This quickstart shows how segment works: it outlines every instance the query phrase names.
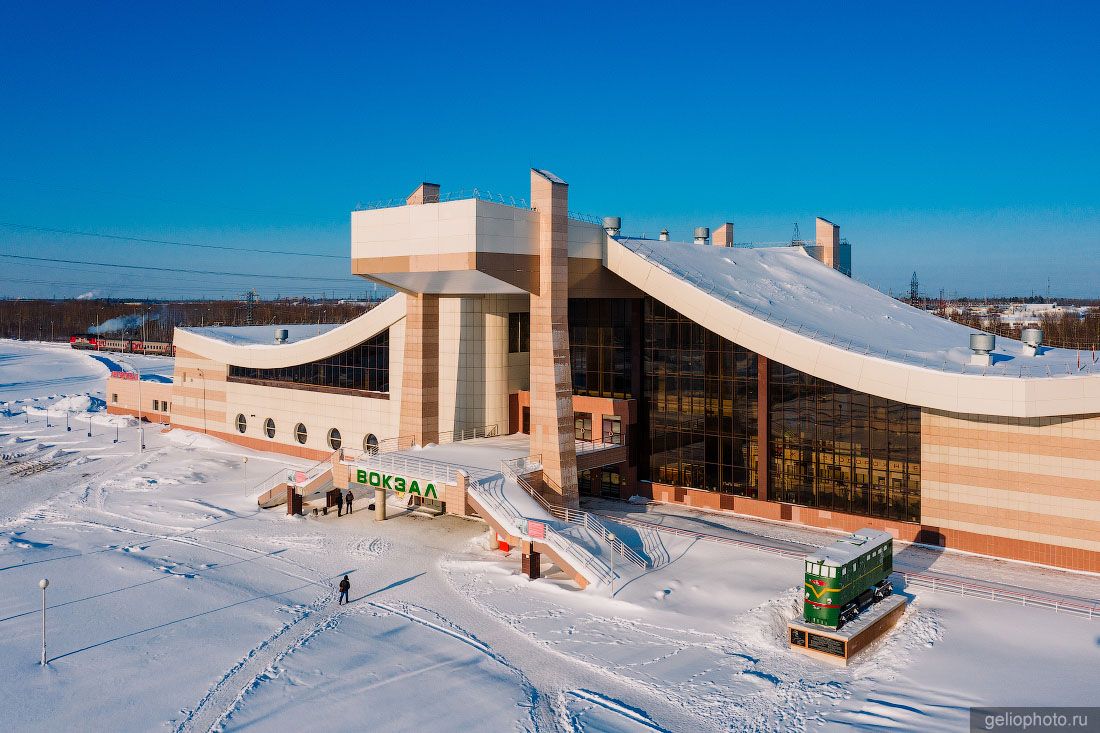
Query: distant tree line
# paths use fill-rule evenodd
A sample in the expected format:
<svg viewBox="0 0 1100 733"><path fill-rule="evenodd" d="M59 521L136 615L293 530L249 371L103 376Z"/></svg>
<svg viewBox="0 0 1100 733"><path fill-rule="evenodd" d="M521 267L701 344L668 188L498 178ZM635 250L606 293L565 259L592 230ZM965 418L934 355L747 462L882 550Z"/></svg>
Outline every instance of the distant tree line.
<svg viewBox="0 0 1100 733"><path fill-rule="evenodd" d="M1100 308L1090 308L1082 318L1075 313L1063 313L1044 315L1039 320L1045 346L1083 350L1092 350L1100 348ZM937 313L953 321L975 329L1018 340L1024 326L1017 326L995 323L974 309L962 308L954 311L950 309Z"/></svg>
<svg viewBox="0 0 1100 733"><path fill-rule="evenodd" d="M171 341L173 328L209 325L239 326L248 324L250 307L252 325L320 323L344 323L360 315L375 304L367 302L352 302L296 300L257 301L251 304L238 301L130 302L111 300L90 299L86 300L0 300L0 338L67 342L72 334L94 333L122 337L141 337L143 321L146 340Z"/></svg>

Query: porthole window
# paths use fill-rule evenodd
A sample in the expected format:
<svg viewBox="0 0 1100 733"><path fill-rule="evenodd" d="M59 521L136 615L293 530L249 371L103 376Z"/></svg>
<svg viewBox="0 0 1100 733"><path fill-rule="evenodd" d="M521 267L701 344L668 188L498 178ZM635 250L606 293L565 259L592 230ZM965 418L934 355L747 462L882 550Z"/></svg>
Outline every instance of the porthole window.
<svg viewBox="0 0 1100 733"><path fill-rule="evenodd" d="M368 434L364 437L363 444L363 450L368 454L373 455L377 454L379 445L378 440L374 434Z"/></svg>
<svg viewBox="0 0 1100 733"><path fill-rule="evenodd" d="M236 417L236 427L239 433L244 434L247 428L247 420L243 414L238 414Z"/></svg>
<svg viewBox="0 0 1100 733"><path fill-rule="evenodd" d="M276 427L274 421L270 418L266 418L264 425L264 431L266 435L269 439L274 439L276 431Z"/></svg>
<svg viewBox="0 0 1100 733"><path fill-rule="evenodd" d="M342 439L340 431L335 428L331 428L328 434L328 443L331 449L337 450L341 447Z"/></svg>
<svg viewBox="0 0 1100 733"><path fill-rule="evenodd" d="M295 428L294 434L297 442L304 445L306 443L308 435L306 427L303 423L298 423Z"/></svg>

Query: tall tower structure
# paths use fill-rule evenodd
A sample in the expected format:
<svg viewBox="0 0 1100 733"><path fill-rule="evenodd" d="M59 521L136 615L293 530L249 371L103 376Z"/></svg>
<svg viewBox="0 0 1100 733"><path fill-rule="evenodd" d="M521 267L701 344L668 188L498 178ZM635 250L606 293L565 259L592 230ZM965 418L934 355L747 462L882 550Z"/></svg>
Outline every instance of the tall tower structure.
<svg viewBox="0 0 1100 733"><path fill-rule="evenodd" d="M538 267L537 286L530 296L530 337L531 453L542 455L543 473L547 483L560 488L563 506L578 507L579 501L572 396L572 382L568 322L569 274L568 251L568 184L546 170L531 169L531 204L538 213Z"/></svg>

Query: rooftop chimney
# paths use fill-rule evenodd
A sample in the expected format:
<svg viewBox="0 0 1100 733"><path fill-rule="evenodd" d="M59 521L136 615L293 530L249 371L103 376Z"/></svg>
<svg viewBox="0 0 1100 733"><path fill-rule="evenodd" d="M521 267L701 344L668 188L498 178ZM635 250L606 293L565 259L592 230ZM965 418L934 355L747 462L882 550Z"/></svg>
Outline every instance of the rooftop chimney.
<svg viewBox="0 0 1100 733"><path fill-rule="evenodd" d="M731 222L727 222L715 230L712 241L712 244L716 246L732 247L734 243L734 224Z"/></svg>
<svg viewBox="0 0 1100 733"><path fill-rule="evenodd" d="M406 205L412 205L434 203L439 203L440 199L440 185L438 184L423 182L407 198Z"/></svg>
<svg viewBox="0 0 1100 733"><path fill-rule="evenodd" d="M694 230L694 243L703 245L707 244L710 237L710 231L709 227L696 227Z"/></svg>
<svg viewBox="0 0 1100 733"><path fill-rule="evenodd" d="M1043 330L1039 328L1026 328L1021 330L1021 340L1023 344L1023 354L1029 356L1040 356L1042 352L1040 349L1043 339Z"/></svg>
<svg viewBox="0 0 1100 733"><path fill-rule="evenodd" d="M665 228L660 231L659 237L659 241L669 241L670 237L669 236L669 231Z"/></svg>
<svg viewBox="0 0 1100 733"><path fill-rule="evenodd" d="M972 333L969 337L970 347L973 351L970 362L972 365L987 366L992 365L992 358L991 353L995 347L995 335L983 333Z"/></svg>
<svg viewBox="0 0 1100 733"><path fill-rule="evenodd" d="M615 216L603 217L603 227L609 236L614 237L619 236L621 229L621 218Z"/></svg>

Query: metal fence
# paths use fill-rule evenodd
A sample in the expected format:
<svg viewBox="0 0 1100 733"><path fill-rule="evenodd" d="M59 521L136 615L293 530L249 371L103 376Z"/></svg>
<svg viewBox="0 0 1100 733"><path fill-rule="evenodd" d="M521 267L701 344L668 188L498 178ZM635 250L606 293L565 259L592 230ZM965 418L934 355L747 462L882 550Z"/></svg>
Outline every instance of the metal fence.
<svg viewBox="0 0 1100 733"><path fill-rule="evenodd" d="M439 202L444 202L475 199L529 210L532 208L529 201L524 198L499 194L477 188L443 192L439 196ZM405 206L408 198L400 197L378 200L357 204L353 210L357 211L372 210Z"/></svg>
<svg viewBox="0 0 1100 733"><path fill-rule="evenodd" d="M894 575L903 580L906 586L918 587L992 601L1044 609L1090 619L1100 619L1100 605L1049 595L1036 591L1022 591L989 586L957 578L930 573L895 571ZM619 523L706 541L738 546L800 560L807 556L804 552L674 527L669 527L648 522L615 516L610 518Z"/></svg>

